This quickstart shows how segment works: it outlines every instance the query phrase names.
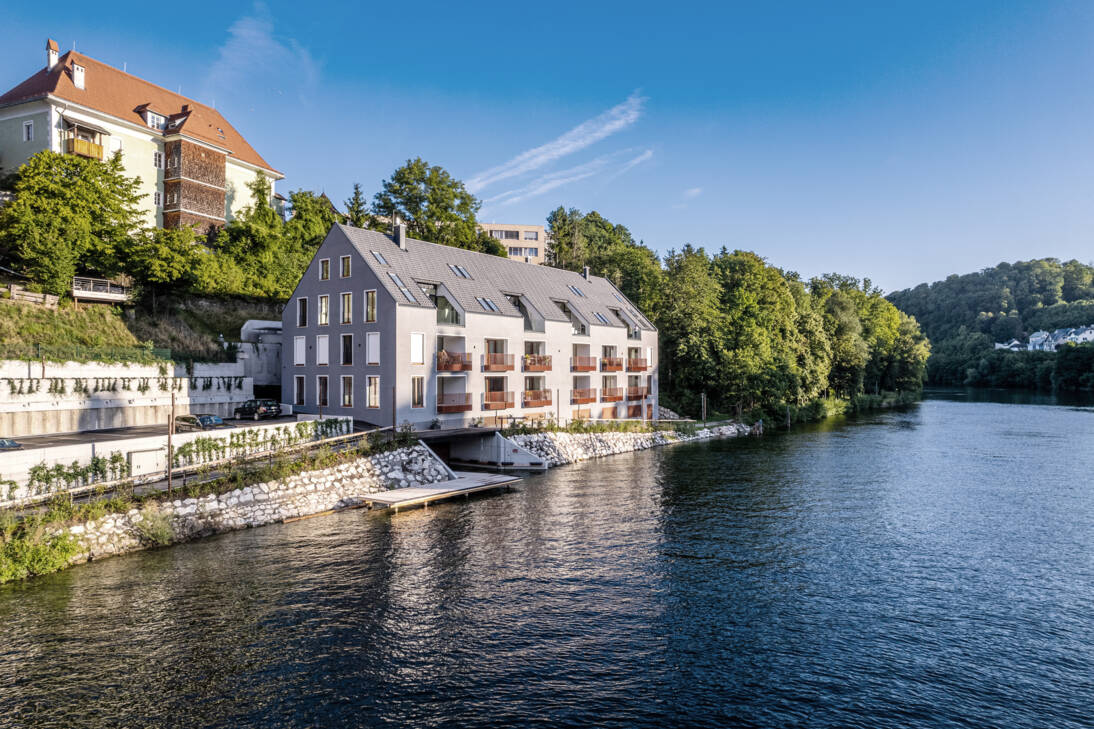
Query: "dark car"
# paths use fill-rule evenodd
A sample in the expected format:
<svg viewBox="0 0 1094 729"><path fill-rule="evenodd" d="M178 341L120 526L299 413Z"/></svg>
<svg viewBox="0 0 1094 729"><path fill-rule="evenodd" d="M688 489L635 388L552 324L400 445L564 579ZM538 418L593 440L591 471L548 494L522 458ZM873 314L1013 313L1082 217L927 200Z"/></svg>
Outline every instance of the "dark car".
<svg viewBox="0 0 1094 729"><path fill-rule="evenodd" d="M270 418L280 416L281 412L280 404L276 401L271 399L256 399L247 401L243 404L235 409L235 416L237 419L248 418L255 420L262 418Z"/></svg>
<svg viewBox="0 0 1094 729"><path fill-rule="evenodd" d="M175 433L185 432L204 431L233 428L236 427L223 421L219 416L208 414L197 414L195 415L188 415L176 416L175 421Z"/></svg>
<svg viewBox="0 0 1094 729"><path fill-rule="evenodd" d="M0 451L15 450L19 450L23 448L23 446L14 440L6 438L0 438Z"/></svg>

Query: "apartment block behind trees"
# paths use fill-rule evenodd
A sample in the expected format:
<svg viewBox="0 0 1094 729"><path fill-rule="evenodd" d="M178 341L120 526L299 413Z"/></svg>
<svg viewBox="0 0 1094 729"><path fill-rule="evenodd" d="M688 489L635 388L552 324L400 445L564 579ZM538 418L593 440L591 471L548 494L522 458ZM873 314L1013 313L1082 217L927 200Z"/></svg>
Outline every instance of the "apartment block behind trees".
<svg viewBox="0 0 1094 729"><path fill-rule="evenodd" d="M604 278L525 263L409 238L400 224L392 235L336 224L329 232L285 308L283 320L282 398L299 412L344 415L378 426L409 423L420 430L431 426L456 427L478 421L491 424L522 418L592 419L653 418L657 411L658 361L656 329L619 290Z"/></svg>

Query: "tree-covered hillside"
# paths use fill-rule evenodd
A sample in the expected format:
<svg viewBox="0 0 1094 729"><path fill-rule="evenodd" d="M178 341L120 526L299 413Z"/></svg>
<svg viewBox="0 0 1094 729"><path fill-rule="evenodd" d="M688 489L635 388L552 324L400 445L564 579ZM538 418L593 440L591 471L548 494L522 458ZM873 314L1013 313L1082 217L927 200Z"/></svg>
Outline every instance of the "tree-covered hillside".
<svg viewBox="0 0 1094 729"><path fill-rule="evenodd" d="M928 363L928 380L936 384L1017 387L1064 387L1064 383L1078 382L1077 377L1054 378L1055 356L1039 353L995 351L992 345L1015 338L1022 340L1035 331L1094 324L1094 267L1074 260L1063 262L1053 258L998 264L975 273L949 276L944 280L892 293L887 298L899 308L917 319L932 342L932 355Z"/></svg>

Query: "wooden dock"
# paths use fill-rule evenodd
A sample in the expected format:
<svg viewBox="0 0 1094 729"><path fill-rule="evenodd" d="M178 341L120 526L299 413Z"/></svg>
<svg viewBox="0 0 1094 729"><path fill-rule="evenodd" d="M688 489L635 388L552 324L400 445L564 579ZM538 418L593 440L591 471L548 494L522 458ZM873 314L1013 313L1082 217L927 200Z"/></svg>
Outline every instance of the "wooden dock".
<svg viewBox="0 0 1094 729"><path fill-rule="evenodd" d="M400 508L420 505L425 506L432 502L489 490L506 488L522 479L500 474L456 471L454 479L432 485L397 489L370 495L364 499L371 508L392 508L397 513Z"/></svg>

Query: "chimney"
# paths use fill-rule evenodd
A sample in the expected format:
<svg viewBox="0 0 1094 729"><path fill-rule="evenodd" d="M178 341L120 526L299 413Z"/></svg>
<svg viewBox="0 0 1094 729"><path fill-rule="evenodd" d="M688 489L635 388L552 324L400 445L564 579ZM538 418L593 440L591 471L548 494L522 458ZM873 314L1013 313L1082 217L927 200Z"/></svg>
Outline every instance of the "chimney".
<svg viewBox="0 0 1094 729"><path fill-rule="evenodd" d="M396 243L401 250L406 250L406 225L400 222L394 226L394 239Z"/></svg>
<svg viewBox="0 0 1094 729"><path fill-rule="evenodd" d="M583 274L582 274L585 280L590 280L590 268L589 266L585 266L583 270Z"/></svg>
<svg viewBox="0 0 1094 729"><path fill-rule="evenodd" d="M59 48L57 42L52 39L47 39L47 70L52 70L58 62Z"/></svg>
<svg viewBox="0 0 1094 729"><path fill-rule="evenodd" d="M78 89L85 89L85 70L83 66L73 63L72 68L73 85Z"/></svg>

